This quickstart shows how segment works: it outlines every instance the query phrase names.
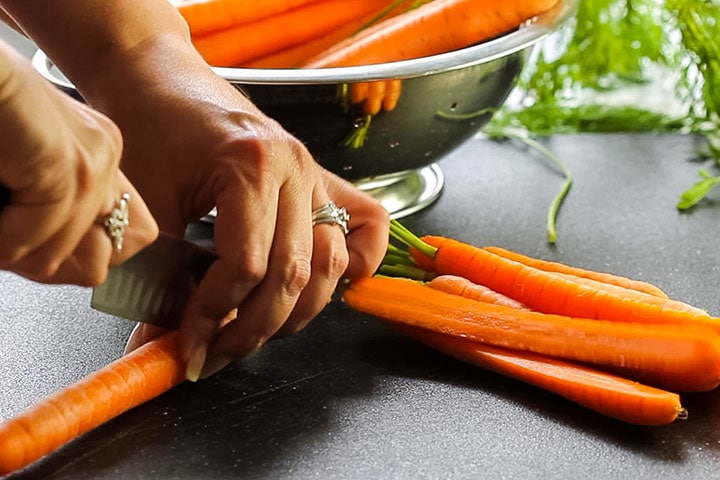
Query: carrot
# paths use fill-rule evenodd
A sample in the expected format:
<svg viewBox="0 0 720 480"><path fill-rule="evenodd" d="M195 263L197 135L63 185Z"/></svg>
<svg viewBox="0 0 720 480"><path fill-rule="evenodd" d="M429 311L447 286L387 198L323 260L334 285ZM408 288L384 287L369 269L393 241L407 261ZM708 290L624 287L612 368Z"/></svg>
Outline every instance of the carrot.
<svg viewBox="0 0 720 480"><path fill-rule="evenodd" d="M216 66L237 66L313 39L342 26L355 19L377 11L388 4L389 0L322 0L260 20L194 38L193 43L196 49L209 64Z"/></svg>
<svg viewBox="0 0 720 480"><path fill-rule="evenodd" d="M710 325L720 331L720 324L712 319L709 315L682 302L650 295L624 288L621 292L608 288L600 289L558 274L537 269L503 257L484 249L448 238L433 236L424 236L421 241L438 249L431 260L432 267L439 274L451 274L461 276L517 300L536 311L580 317L631 322L675 323L679 322ZM415 248L411 248L411 256L421 265L428 262L427 256Z"/></svg>
<svg viewBox="0 0 720 480"><path fill-rule="evenodd" d="M390 111L394 109L397 105L401 94L402 88L402 81L399 79L395 79L386 81L386 86L384 94L382 100L382 111Z"/></svg>
<svg viewBox="0 0 720 480"><path fill-rule="evenodd" d="M318 37L302 43L254 60L241 66L252 68L299 68L305 62L314 56L379 21L396 16L431 0L394 0L393 3L379 11L371 12L364 16L352 19L344 25Z"/></svg>
<svg viewBox="0 0 720 480"><path fill-rule="evenodd" d="M190 0L179 3L176 8L186 21L193 36L199 36L270 17L319 1L320 0L265 0L261 1L245 0Z"/></svg>
<svg viewBox="0 0 720 480"><path fill-rule="evenodd" d="M0 424L0 475L8 474L26 466L75 438L124 412L160 395L185 379L185 369L180 359L177 332L171 332L155 339L75 383L42 400L18 415Z"/></svg>
<svg viewBox="0 0 720 480"><path fill-rule="evenodd" d="M707 391L720 385L720 334L706 325L678 323L657 324L649 323L632 323L571 317L517 309L473 300L436 290L413 280L385 277L370 277L352 281L343 293L344 302L355 310L382 318L391 323L412 326L502 347L529 351L540 354L595 365L601 368L614 370L657 387L677 391Z"/></svg>
<svg viewBox="0 0 720 480"><path fill-rule="evenodd" d="M529 310L525 305L513 299L499 293L483 285L476 284L465 278L453 275L439 275L432 279L426 284L432 288L448 293L479 301L516 308L516 309Z"/></svg>
<svg viewBox="0 0 720 480"><path fill-rule="evenodd" d="M350 94L351 102L355 104L362 104L362 113L366 115L375 115L382 111L392 111L397 105L402 89L402 80L398 79L391 79L366 82L358 82L350 85Z"/></svg>
<svg viewBox="0 0 720 480"><path fill-rule="evenodd" d="M387 83L386 81L373 81L368 83L367 95L363 102L363 112L366 114L374 115L380 112L386 91Z"/></svg>
<svg viewBox="0 0 720 480"><path fill-rule="evenodd" d="M491 0L435 0L405 14L381 22L340 43L310 60L304 66L311 68L374 64L428 56L447 52L468 46L518 28L525 21L553 7L559 0L509 0L502 2Z"/></svg>
<svg viewBox="0 0 720 480"><path fill-rule="evenodd" d="M556 275L582 285L586 285L599 291L604 291L611 292L624 297L635 297L649 303L663 306L672 305L679 310L696 314L703 317L709 317L708 312L692 305L667 297L649 294L644 292L604 282L586 277L579 277L568 273L552 272Z"/></svg>
<svg viewBox="0 0 720 480"><path fill-rule="evenodd" d="M401 328L403 332L432 348L464 362L486 369L549 391L603 415L628 423L647 426L656 426L668 424L679 418L687 418L687 411L681 406L679 394L649 386L586 366L528 352L503 349L463 339L414 328Z"/></svg>
<svg viewBox="0 0 720 480"><path fill-rule="evenodd" d="M364 25L372 20L376 16L376 12L371 12L364 16L353 19L348 23L338 28L310 40L284 49L259 58L254 59L239 66L250 68L297 68L301 67L303 63L313 56L355 33Z"/></svg>
<svg viewBox="0 0 720 480"><path fill-rule="evenodd" d="M500 256L516 261L525 265L537 268L545 271L563 273L569 274L584 278L588 278L602 282L623 287L666 298L669 296L658 287L649 283L635 280L607 273L583 269L556 262L547 261L540 259L534 258L496 246L486 246L485 249Z"/></svg>

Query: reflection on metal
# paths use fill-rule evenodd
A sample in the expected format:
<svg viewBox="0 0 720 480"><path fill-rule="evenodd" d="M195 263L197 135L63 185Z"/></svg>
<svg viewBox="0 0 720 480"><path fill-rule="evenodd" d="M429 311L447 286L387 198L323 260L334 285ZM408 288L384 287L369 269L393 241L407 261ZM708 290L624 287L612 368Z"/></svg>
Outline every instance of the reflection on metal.
<svg viewBox="0 0 720 480"><path fill-rule="evenodd" d="M371 195L383 205L392 218L398 219L412 214L425 208L438 199L442 192L444 184L444 176L440 167L437 163L417 169L394 173L366 179L355 182L356 186Z"/></svg>

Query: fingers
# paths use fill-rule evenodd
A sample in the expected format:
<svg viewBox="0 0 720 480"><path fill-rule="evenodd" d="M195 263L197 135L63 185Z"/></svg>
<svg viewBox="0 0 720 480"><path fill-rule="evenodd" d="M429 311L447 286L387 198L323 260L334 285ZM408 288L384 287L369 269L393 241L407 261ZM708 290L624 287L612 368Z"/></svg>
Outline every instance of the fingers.
<svg viewBox="0 0 720 480"><path fill-rule="evenodd" d="M310 274L311 241L307 233L310 228L310 219L305 212L311 208L309 196L302 194L308 186L296 183L301 177L289 181L276 173L268 172L265 176L249 175L253 182L245 187L245 199L237 195L238 184L227 186L229 194L220 193L217 198L217 214L215 222L215 243L218 260L213 263L190 300L182 325L184 355L188 362L188 379L197 379L204 364L210 342L221 344L212 353L243 356L274 334L289 314L300 292L307 282ZM219 327L229 312L236 308L242 321L229 330L226 326L216 340ZM278 178L284 179L285 183L278 185ZM236 181L244 182L242 175Z"/></svg>
<svg viewBox="0 0 720 480"><path fill-rule="evenodd" d="M346 238L349 261L344 277L351 279L372 275L378 269L387 249L389 229L389 213L378 201L368 194L358 189L351 183L323 169L322 173L329 197L334 199L335 203L346 208L350 214L349 233Z"/></svg>
<svg viewBox="0 0 720 480"><path fill-rule="evenodd" d="M120 171L118 172L120 188L114 201L108 203L112 207L104 207L104 213L91 227L82 238L75 249L50 279L45 280L51 283L70 283L88 286L93 286L103 282L107 275L109 267L118 265L129 259L156 239L159 233L158 226L143 200L135 189ZM106 227L102 224L102 220L118 207L118 199L123 194L128 194L128 224L122 236L122 249L117 249Z"/></svg>
<svg viewBox="0 0 720 480"><path fill-rule="evenodd" d="M159 234L158 224L141 196L123 173L118 171L119 182L118 195L113 199L116 203L123 193L127 193L129 197L128 205L129 209L129 224L123 235L123 247L119 250L113 248L109 266L116 266L127 260L156 240ZM115 202L110 210L106 208L102 217L106 217L116 206ZM103 228L107 241L107 231Z"/></svg>
<svg viewBox="0 0 720 480"><path fill-rule="evenodd" d="M110 194L102 209L103 215L78 212L58 231L38 248L26 254L7 268L35 281L58 284L74 284L84 286L94 286L104 281L109 267L123 262L153 241L158 235L157 225L142 199L122 173L117 171L118 185L113 191L129 193L128 211L130 222L123 235L123 250L115 249L106 229L96 218L107 216L116 206L121 193L114 194L112 200ZM25 224L32 229L32 208L17 207L16 215L24 213L27 217ZM16 208L11 205L8 209Z"/></svg>
<svg viewBox="0 0 720 480"><path fill-rule="evenodd" d="M276 334L282 337L298 332L308 324L330 301L339 281L347 269L349 258L346 246L344 233L337 225L325 224L318 224L313 229L312 276L302 293L290 315Z"/></svg>
<svg viewBox="0 0 720 480"><path fill-rule="evenodd" d="M118 170L123 143L119 129L108 117L71 98L45 82L24 59L0 46L0 64L4 73L0 80L0 99L3 107L0 111L0 141L3 145L3 160L0 164L0 181L10 192L9 202L0 213L0 267L41 282L95 285L104 279L109 265L121 262L149 243L157 234L157 228L141 199ZM97 218L110 212L122 193L130 190L135 198L131 207L136 223L126 233L126 249L123 253L115 252L102 226L95 223Z"/></svg>
<svg viewBox="0 0 720 480"><path fill-rule="evenodd" d="M133 329L128 339L123 353L125 354L129 353L148 342L166 332L167 330L150 324L142 323L137 323Z"/></svg>
<svg viewBox="0 0 720 480"><path fill-rule="evenodd" d="M231 358L244 356L258 348L273 336L291 334L303 328L326 306L343 275L360 276L373 274L386 251L389 224L387 212L372 198L347 182L318 168L318 180L312 205L287 184L281 189L276 198L258 204L270 205L269 209L248 208L249 203L226 202L218 205L218 216L216 220L216 242L219 259L210 269L193 298L182 327L187 340L188 377L192 380L210 375L228 363ZM311 225L312 210L328 203L331 199L351 212L349 236L336 224ZM266 225L272 236L264 237L261 227L240 233L237 225ZM251 245L250 250L240 251L234 245ZM235 316L227 319L227 313L236 307Z"/></svg>

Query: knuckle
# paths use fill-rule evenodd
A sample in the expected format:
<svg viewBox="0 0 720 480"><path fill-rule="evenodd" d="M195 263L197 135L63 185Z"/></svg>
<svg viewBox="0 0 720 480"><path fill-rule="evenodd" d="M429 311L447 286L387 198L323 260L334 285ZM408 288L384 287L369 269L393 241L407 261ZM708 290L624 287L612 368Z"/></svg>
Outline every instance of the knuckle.
<svg viewBox="0 0 720 480"><path fill-rule="evenodd" d="M281 274L282 276L281 281L284 290L288 296L295 297L306 287L310 280L311 274L311 267L308 258L304 256L298 256L287 261Z"/></svg>
<svg viewBox="0 0 720 480"><path fill-rule="evenodd" d="M261 282L267 273L268 263L267 257L258 251L247 250L228 260L232 266L231 271L234 278L232 280L236 283L246 285L256 285Z"/></svg>
<svg viewBox="0 0 720 480"><path fill-rule="evenodd" d="M324 255L325 259L321 264L322 271L320 272L328 278L336 279L343 275L346 270L349 263L349 254L345 248L334 248L326 255Z"/></svg>
<svg viewBox="0 0 720 480"><path fill-rule="evenodd" d="M45 261L41 260L25 262L20 269L28 278L41 283L50 283L60 270L61 262L54 259L46 259Z"/></svg>

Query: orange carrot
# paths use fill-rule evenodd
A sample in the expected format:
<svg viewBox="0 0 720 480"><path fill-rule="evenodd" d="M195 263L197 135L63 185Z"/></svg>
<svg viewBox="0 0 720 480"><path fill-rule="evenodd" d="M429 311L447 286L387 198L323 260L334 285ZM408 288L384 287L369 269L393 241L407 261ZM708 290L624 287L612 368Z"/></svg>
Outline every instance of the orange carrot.
<svg viewBox="0 0 720 480"><path fill-rule="evenodd" d="M239 66L250 68L298 68L310 58L342 40L357 32L361 27L378 15L374 12L370 12L369 14L352 20L348 23L338 28L310 40L250 61Z"/></svg>
<svg viewBox="0 0 720 480"><path fill-rule="evenodd" d="M553 7L559 0L509 0L502 2L491 0L435 0L407 13L381 22L367 29L311 59L305 66L312 68L373 64L421 57L447 52L468 46L518 28L525 21Z"/></svg>
<svg viewBox="0 0 720 480"><path fill-rule="evenodd" d="M367 114L374 115L380 112L385 95L387 83L386 81L373 81L368 83L367 95L363 104L363 112Z"/></svg>
<svg viewBox="0 0 720 480"><path fill-rule="evenodd" d="M391 79L366 82L358 82L350 85L350 94L351 102L355 104L362 103L362 113L366 115L375 115L382 111L391 111L396 107L400 97L402 88L402 80L398 79Z"/></svg>
<svg viewBox="0 0 720 480"><path fill-rule="evenodd" d="M382 20L396 16L431 0L395 0L390 6L384 7L379 11L371 12L366 15L354 19L342 26L311 40L254 60L241 66L251 68L298 68L309 59L334 45L357 33L367 27Z"/></svg>
<svg viewBox="0 0 720 480"><path fill-rule="evenodd" d="M397 105L401 94L402 88L402 81L399 79L386 80L386 86L384 94L382 100L382 111L390 111L394 109Z"/></svg>
<svg viewBox="0 0 720 480"><path fill-rule="evenodd" d="M546 271L571 274L580 277L593 279L602 282L644 292L653 295L668 298L668 295L658 287L649 283L635 280L607 273L583 269L556 262L547 261L540 259L530 257L496 246L486 246L485 249L491 252L517 262Z"/></svg>
<svg viewBox="0 0 720 480"><path fill-rule="evenodd" d="M518 301L501 294L483 285L476 284L465 278L453 275L439 275L432 279L426 284L432 288L452 294L475 300L499 305L503 305L523 310L530 310L524 305Z"/></svg>
<svg viewBox="0 0 720 480"><path fill-rule="evenodd" d="M245 64L251 61L316 38L344 25L355 19L377 11L388 4L390 0L323 0L260 20L194 38L193 43L195 47L208 63L215 66L235 66Z"/></svg>
<svg viewBox="0 0 720 480"><path fill-rule="evenodd" d="M662 324L617 322L555 315L480 302L433 289L416 281L389 277L371 277L352 281L343 293L343 299L351 308L386 320L391 323L408 325L506 348L530 351L540 354L594 365L600 368L616 370L629 378L644 381L650 385L675 391L706 391L717 387L720 382L720 334L706 325L679 323Z"/></svg>
<svg viewBox="0 0 720 480"><path fill-rule="evenodd" d="M611 292L622 297L632 297L653 304L664 306L671 305L679 310L696 314L703 317L707 317L710 315L704 310L689 304L663 296L649 294L635 289L631 289L586 277L579 277L568 273L552 272L553 274L577 283L588 286L597 290Z"/></svg>
<svg viewBox="0 0 720 480"><path fill-rule="evenodd" d="M177 332L171 332L155 339L73 384L42 400L18 415L0 424L0 475L7 474L24 467L95 427L165 392L185 379L185 369L180 359Z"/></svg>
<svg viewBox="0 0 720 480"><path fill-rule="evenodd" d="M678 418L687 418L687 411L681 406L679 394L649 386L582 365L532 353L498 348L464 339L413 328L401 328L403 332L430 347L462 361L535 386L556 394L601 414L627 423L649 426L667 425Z"/></svg>
<svg viewBox="0 0 720 480"><path fill-rule="evenodd" d="M187 23L193 36L199 36L233 27L242 24L249 23L280 14L320 0L264 0L260 1L250 0L190 0L179 3L176 7Z"/></svg>
<svg viewBox="0 0 720 480"><path fill-rule="evenodd" d="M698 313L697 309L682 302L646 294L625 288L621 292L608 288L598 289L565 276L537 269L503 257L484 249L448 238L433 236L423 236L422 241L437 248L434 258L430 259L432 266L437 273L458 275L485 286L516 300L537 311L579 317L631 322L677 323L706 324L720 330L720 325L704 312ZM411 256L419 263L428 263L428 256L411 247Z"/></svg>

